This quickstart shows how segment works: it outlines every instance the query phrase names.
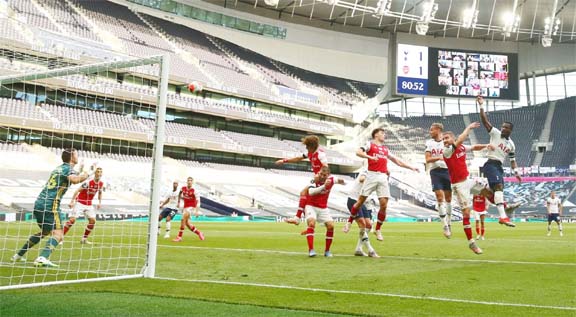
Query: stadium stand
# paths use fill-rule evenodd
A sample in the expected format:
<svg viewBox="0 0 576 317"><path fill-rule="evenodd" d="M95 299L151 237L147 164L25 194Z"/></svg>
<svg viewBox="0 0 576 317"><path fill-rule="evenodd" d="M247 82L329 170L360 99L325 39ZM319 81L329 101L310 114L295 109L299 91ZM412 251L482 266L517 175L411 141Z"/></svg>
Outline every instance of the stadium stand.
<svg viewBox="0 0 576 317"><path fill-rule="evenodd" d="M576 152L576 132L574 118L576 118L576 97L560 100L556 102L556 108L553 117L551 128L550 140L553 144L552 150L545 152L541 165L544 166L567 167L571 164L575 164Z"/></svg>
<svg viewBox="0 0 576 317"><path fill-rule="evenodd" d="M62 0L54 1L43 0L38 2L44 11L39 10L28 1L10 0L8 5L28 23L27 27L34 27L66 35L94 41L110 46L115 50L141 57L160 54L169 54L172 60L171 74L187 81L197 80L215 88L251 96L275 101L285 99L279 97L278 85L292 89L293 93L288 94L294 102L303 106L314 104L328 104L332 107L342 107L341 111L350 111L350 105L375 95L381 85L353 81L310 72L277 62L223 40L212 38L202 33L180 25L143 14L130 11L127 7L106 1L73 1L73 6L80 9L82 16L67 2ZM11 21L2 18L2 33L5 37L20 40L24 40ZM112 36L120 40L121 47L117 47L108 39ZM245 71L245 64L255 73L250 74ZM103 31L98 33L93 26ZM322 96L316 99L313 95Z"/></svg>

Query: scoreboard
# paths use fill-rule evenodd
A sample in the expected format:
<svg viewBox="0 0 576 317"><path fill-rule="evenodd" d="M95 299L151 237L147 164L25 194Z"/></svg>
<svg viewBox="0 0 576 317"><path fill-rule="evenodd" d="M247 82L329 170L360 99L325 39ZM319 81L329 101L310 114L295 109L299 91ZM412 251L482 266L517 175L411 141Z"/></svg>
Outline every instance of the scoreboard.
<svg viewBox="0 0 576 317"><path fill-rule="evenodd" d="M455 49L445 49L414 45L398 44L396 53L395 86L397 95L426 96L431 96L461 98L474 98L479 95L492 99L519 100L518 63L517 53L505 53L485 52Z"/></svg>

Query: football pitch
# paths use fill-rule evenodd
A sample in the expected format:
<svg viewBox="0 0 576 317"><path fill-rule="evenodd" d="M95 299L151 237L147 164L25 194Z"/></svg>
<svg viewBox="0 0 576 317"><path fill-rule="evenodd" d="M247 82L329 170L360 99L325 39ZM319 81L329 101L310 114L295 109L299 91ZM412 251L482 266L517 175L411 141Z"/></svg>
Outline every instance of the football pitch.
<svg viewBox="0 0 576 317"><path fill-rule="evenodd" d="M555 224L552 237L546 237L546 223L519 223L517 228L507 228L494 223L487 223L486 240L478 242L484 251L484 255L475 255L468 249L461 223L453 223L453 238L448 240L441 235L440 223L387 223L383 225L384 241L379 243L372 234L371 241L381 258L356 257L352 255L357 241L357 228L345 235L340 224L336 228L332 258L323 258L324 228L316 228L316 258L308 258L305 238L299 234L303 228L281 223L197 223L198 227L206 234L206 241L201 241L190 231L185 232L183 243L175 243L160 236L155 280L144 278L72 284L16 290L0 291L0 316L245 316L339 316L348 315L395 316L576 316L576 224L564 224L565 237L559 237ZM100 238L114 240L105 237L109 228L103 225L94 232L95 245L81 248L96 248ZM81 223L67 239L80 239ZM15 272L3 263L0 269L0 276ZM173 223L172 238L177 233L177 224ZM101 240L119 246L122 242ZM66 251L58 249L54 255ZM35 248L30 256L38 254Z"/></svg>

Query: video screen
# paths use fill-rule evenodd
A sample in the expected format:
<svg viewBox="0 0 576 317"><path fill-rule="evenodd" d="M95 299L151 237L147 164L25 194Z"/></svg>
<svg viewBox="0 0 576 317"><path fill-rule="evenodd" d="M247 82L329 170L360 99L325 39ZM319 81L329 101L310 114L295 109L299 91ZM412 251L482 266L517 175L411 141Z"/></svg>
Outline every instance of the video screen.
<svg viewBox="0 0 576 317"><path fill-rule="evenodd" d="M518 93L517 54L474 52L461 50L430 48L429 59L429 95L460 97L475 97L479 95L489 98L513 100L518 100Z"/></svg>

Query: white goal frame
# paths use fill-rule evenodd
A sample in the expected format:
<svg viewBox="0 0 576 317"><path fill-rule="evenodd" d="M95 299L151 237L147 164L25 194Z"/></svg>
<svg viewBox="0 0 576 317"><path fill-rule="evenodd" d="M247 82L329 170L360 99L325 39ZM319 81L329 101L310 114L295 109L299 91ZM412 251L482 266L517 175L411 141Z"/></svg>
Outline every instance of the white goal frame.
<svg viewBox="0 0 576 317"><path fill-rule="evenodd" d="M117 280L142 277L151 278L155 277L158 234L158 220L162 179L162 162L165 137L165 124L170 61L168 55L158 55L145 58L137 58L125 61L104 62L86 65L74 66L13 76L6 76L0 77L0 86L19 82L23 82L62 76L66 76L94 72L105 68L110 70L127 68L154 64L159 65L158 90L155 124L155 130L153 142L152 172L151 179L151 192L149 206L149 216L146 258L141 273L139 274L104 277L65 280L4 286L0 286L0 291L5 290L64 284Z"/></svg>

